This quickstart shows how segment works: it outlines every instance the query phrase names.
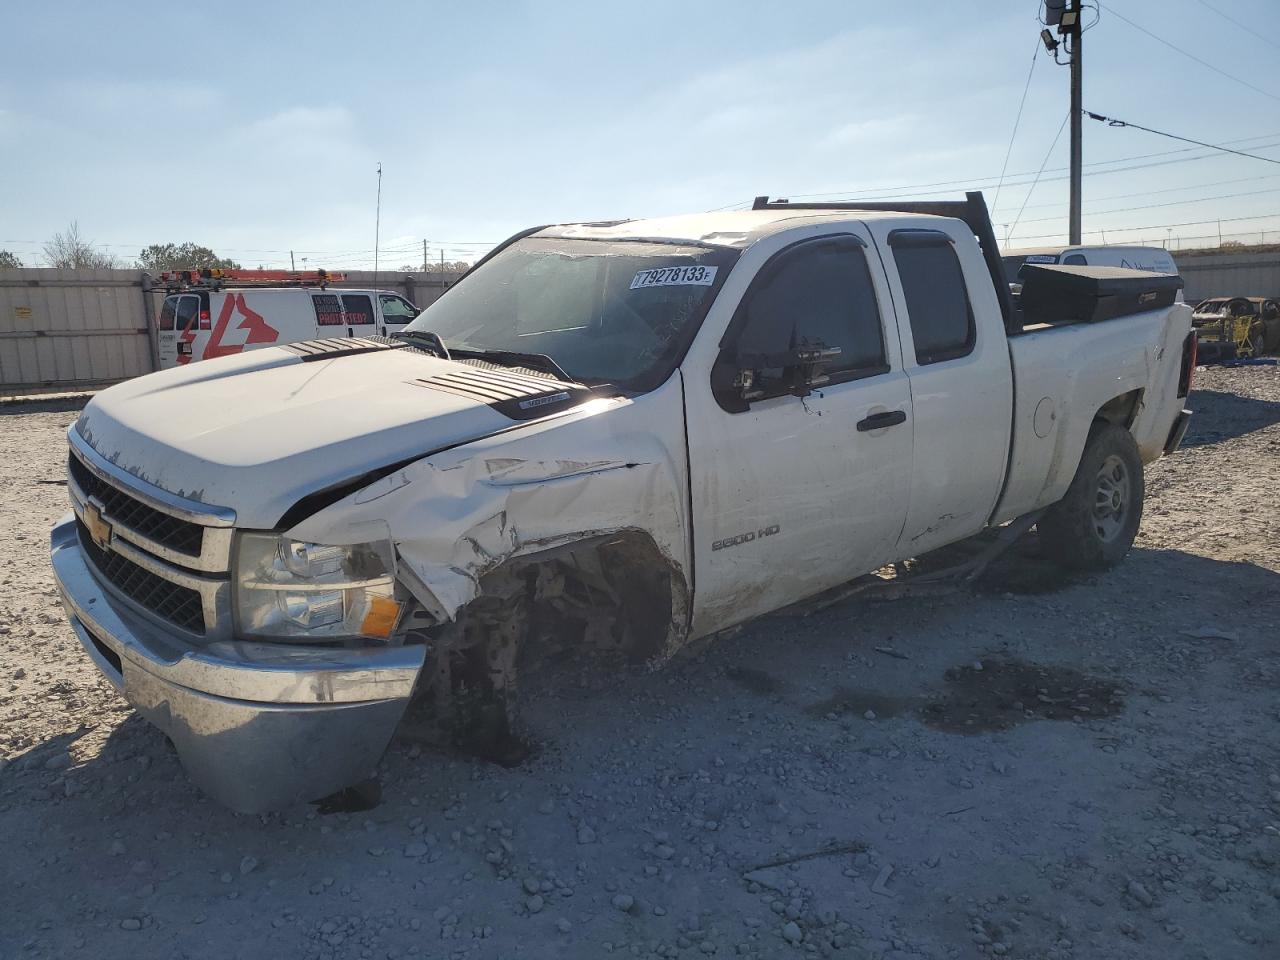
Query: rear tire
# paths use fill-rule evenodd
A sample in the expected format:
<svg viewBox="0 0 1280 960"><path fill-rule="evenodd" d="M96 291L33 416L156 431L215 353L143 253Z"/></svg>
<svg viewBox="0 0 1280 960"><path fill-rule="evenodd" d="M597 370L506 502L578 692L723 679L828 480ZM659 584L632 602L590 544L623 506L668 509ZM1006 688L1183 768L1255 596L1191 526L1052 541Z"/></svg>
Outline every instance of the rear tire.
<svg viewBox="0 0 1280 960"><path fill-rule="evenodd" d="M1083 571L1108 569L1125 557L1136 536L1142 516L1144 493L1143 464L1135 441L1127 429L1110 423L1099 423L1092 428L1074 478L1064 498L1049 509L1037 525L1041 542L1048 556L1063 567Z"/></svg>

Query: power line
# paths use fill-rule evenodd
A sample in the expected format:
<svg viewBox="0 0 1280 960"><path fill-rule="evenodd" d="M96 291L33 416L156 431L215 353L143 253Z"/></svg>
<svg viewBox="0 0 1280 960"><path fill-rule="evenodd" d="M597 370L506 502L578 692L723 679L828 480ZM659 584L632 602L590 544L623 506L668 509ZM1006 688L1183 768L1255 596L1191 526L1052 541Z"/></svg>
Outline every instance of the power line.
<svg viewBox="0 0 1280 960"><path fill-rule="evenodd" d="M1280 96L1268 91L1223 70L1212 63L1189 52L1160 37L1126 17L1117 11L1114 6L1108 6L1108 13L1117 17L1129 25L1164 45L1223 76L1259 93L1276 100L1280 100Z"/></svg>
<svg viewBox="0 0 1280 960"><path fill-rule="evenodd" d="M1040 172L1042 172L1048 161L1060 137L1062 132L1071 116L1071 112L1069 110L1065 117L1042 162ZM1036 181L1033 182L1026 196L1023 201L1023 204L1014 220L1009 232L1016 227L1025 208L1026 204L1034 190L1039 178L1039 173L1037 173Z"/></svg>
<svg viewBox="0 0 1280 960"><path fill-rule="evenodd" d="M1038 35L1033 49L1033 55L1024 86L1001 171L994 198L990 209L994 212L997 206L1011 153L1018 129L1038 56L1042 44Z"/></svg>
<svg viewBox="0 0 1280 960"><path fill-rule="evenodd" d="M921 196L950 193L954 190L938 190L922 193L920 189L931 187L964 187L968 189L979 189L995 184L992 177L970 178L869 189L857 188L834 189L815 193L800 194L796 193L779 194L795 199L824 198L842 195L854 200L894 199L900 196ZM1084 176L1093 176L1214 158L1216 154L1204 154L1188 157L1177 157L1173 155L1193 152L1194 146L1172 150L1084 163L1086 168L1153 158L1170 157L1175 158L1105 170L1087 170ZM1279 132L1224 142L1237 143L1280 136ZM746 200L723 206L708 212L716 212L738 206L750 206L751 200ZM1252 149L1267 149L1280 146L1280 142L1253 145ZM1018 178L1034 176L1033 170L1011 175ZM1067 170L1067 167L1047 168L1050 173ZM1052 182L1066 178L1047 178L1044 182ZM1020 186L1030 182L1024 180L1012 186Z"/></svg>
<svg viewBox="0 0 1280 960"><path fill-rule="evenodd" d="M1203 6L1220 17L1234 24L1257 39L1269 45L1280 47L1280 43L1263 36L1247 25L1213 6L1204 0L1198 0Z"/></svg>
<svg viewBox="0 0 1280 960"><path fill-rule="evenodd" d="M1269 174L1250 177L1193 184L1177 187L1115 195L1097 197L1085 202L1090 204L1112 200L1159 195L1175 192L1271 179L1280 178L1280 174ZM1060 201L1030 204L1028 208L1037 209L1052 206L1060 206Z"/></svg>
<svg viewBox="0 0 1280 960"><path fill-rule="evenodd" d="M1133 165L1105 170L1085 171L1084 176L1089 177L1128 172L1192 161L1216 158L1218 154L1201 154L1193 157L1186 157ZM956 188L927 191L914 190L890 195L870 196L855 194L851 196L832 198L838 201L855 202L861 200L888 200L954 194ZM989 188L992 184L988 182L961 181L968 190L980 190ZM1041 177L1040 182L1046 183L1059 182L1069 179L1069 174L1054 177ZM1258 146L1257 150L1279 146L1280 142ZM1011 186L1024 186L1030 184L1031 180L1023 180ZM1048 168L1049 172L1066 168ZM829 194L818 194L813 196L832 196Z"/></svg>
<svg viewBox="0 0 1280 960"><path fill-rule="evenodd" d="M1129 127L1173 139L1224 152L1280 165L1280 160L1264 157L1254 154L1160 131L1137 124L1107 117L1093 112L1085 111L1090 118L1103 122L1112 127Z"/></svg>
<svg viewBox="0 0 1280 960"><path fill-rule="evenodd" d="M1280 212L1276 213L1237 217L1227 218L1215 218L1203 220L1161 224L1147 224L1129 227L1108 227L1084 232L1088 234L1103 234L1107 232L1127 232L1166 229L1175 227L1222 223L1226 223L1273 218L1280 218ZM1062 232L1051 234L1018 237L1020 241L1040 239L1053 239L1062 236Z"/></svg>
<svg viewBox="0 0 1280 960"><path fill-rule="evenodd" d="M837 193L864 193L892 192L939 186L972 184L975 180L992 181L992 176L977 178L971 177L955 180L941 181L865 190L861 188L836 189L810 194L788 194L794 199L822 197ZM1094 167L1126 162L1172 156L1176 154L1192 152L1194 148L1178 148L1178 149L1090 162L1083 165L1087 167ZM1280 132L1265 134L1223 142L1228 143L1243 143L1248 141L1280 137ZM1025 171L1009 176L1018 177L1031 177L1035 171ZM1264 149L1278 144L1255 145L1252 149ZM1068 167L1048 168L1049 172L1066 171ZM1203 159L1203 157L1182 158L1186 160Z"/></svg>
<svg viewBox="0 0 1280 960"><path fill-rule="evenodd" d="M1244 192L1208 197L1197 197L1191 199L1105 210L1090 211L1091 216L1107 215L1117 213L1162 208L1173 206L1260 195L1280 192L1280 187L1261 190ZM1024 222L1030 223L1047 222L1066 218L1060 216L1035 218Z"/></svg>

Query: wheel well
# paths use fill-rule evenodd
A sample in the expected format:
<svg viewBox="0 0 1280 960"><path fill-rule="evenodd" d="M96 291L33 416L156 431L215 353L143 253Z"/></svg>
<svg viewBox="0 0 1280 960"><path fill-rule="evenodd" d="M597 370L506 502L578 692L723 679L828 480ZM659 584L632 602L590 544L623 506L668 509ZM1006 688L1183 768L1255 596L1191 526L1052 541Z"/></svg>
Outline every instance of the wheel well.
<svg viewBox="0 0 1280 960"><path fill-rule="evenodd" d="M1102 422L1114 424L1129 429L1132 425L1139 411L1143 390L1138 388L1113 398L1103 405L1095 414L1093 419L1095 424Z"/></svg>
<svg viewBox="0 0 1280 960"><path fill-rule="evenodd" d="M688 636L689 606L687 583L678 565L665 555L650 534L635 529L585 538L509 559L480 578L478 595L449 622L440 624L429 638L435 649L433 678L428 682L440 716L453 715L456 696L477 694L512 714L518 674L540 663L587 660L657 662L672 654Z"/></svg>

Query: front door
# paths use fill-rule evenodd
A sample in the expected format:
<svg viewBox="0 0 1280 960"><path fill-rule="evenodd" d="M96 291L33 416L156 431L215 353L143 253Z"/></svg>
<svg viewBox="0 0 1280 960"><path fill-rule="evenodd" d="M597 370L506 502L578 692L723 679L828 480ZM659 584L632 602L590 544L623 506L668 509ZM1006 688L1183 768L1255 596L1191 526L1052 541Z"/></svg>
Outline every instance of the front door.
<svg viewBox="0 0 1280 960"><path fill-rule="evenodd" d="M751 372L746 407L735 412L713 397L710 382L686 382L695 575L694 634L702 636L857 577L891 560L906 516L912 456L911 393L902 365L891 300L879 259L869 252L865 228L842 226L840 235L807 240L780 251L761 270L742 299L723 342L722 359ZM803 397L790 392L798 370L777 365L800 350L839 347L839 352L827 369L830 381Z"/></svg>
<svg viewBox="0 0 1280 960"><path fill-rule="evenodd" d="M200 336L200 330L207 329L208 315L201 324L201 304L199 295L185 294L176 298L176 364L185 364L203 358L203 348L208 338ZM196 342L199 336L200 342Z"/></svg>
<svg viewBox="0 0 1280 960"><path fill-rule="evenodd" d="M378 294L378 305L381 316L380 333L385 336L390 332L397 332L403 329L406 324L415 318L421 312L407 300L397 295L385 294Z"/></svg>

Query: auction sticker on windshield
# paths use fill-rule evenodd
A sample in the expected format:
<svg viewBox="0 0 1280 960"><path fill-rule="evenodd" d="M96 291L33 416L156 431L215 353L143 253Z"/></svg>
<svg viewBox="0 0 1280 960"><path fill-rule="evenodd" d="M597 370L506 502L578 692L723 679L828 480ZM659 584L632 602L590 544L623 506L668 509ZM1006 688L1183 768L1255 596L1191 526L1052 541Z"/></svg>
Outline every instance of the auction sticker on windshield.
<svg viewBox="0 0 1280 960"><path fill-rule="evenodd" d="M712 285L717 271L717 266L690 265L692 266L673 266L638 271L630 285L631 290L656 286L691 285Z"/></svg>

